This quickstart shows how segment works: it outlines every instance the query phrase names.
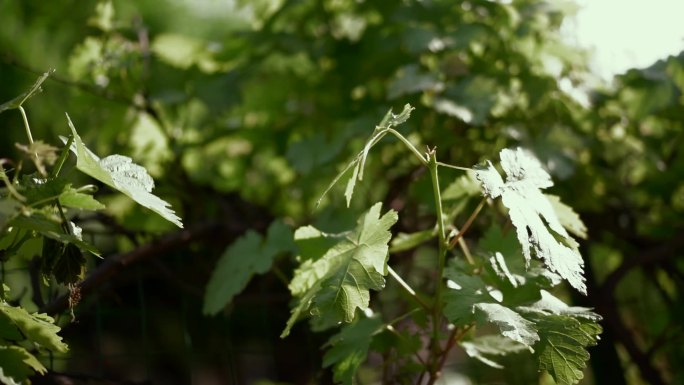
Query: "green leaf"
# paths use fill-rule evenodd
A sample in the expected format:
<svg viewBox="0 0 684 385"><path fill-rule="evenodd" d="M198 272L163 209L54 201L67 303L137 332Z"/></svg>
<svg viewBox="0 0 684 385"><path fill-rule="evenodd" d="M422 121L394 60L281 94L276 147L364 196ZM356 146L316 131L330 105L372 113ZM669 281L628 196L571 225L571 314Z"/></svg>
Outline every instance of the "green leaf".
<svg viewBox="0 0 684 385"><path fill-rule="evenodd" d="M553 186L550 176L541 166L538 160L519 148L514 151L507 149L502 150L500 154L502 166L508 177L505 183L489 161L483 166L476 166L476 175L482 184L484 193L492 198L502 197L503 204L509 209L509 215L517 233L518 240L522 246L523 255L529 264L532 249L536 256L544 261L550 270L557 273L582 293L587 293L583 275L583 260L576 248L576 242L570 236L560 222L548 198L541 193L540 189ZM555 235L561 237L562 242L556 239ZM548 230L546 222L554 234Z"/></svg>
<svg viewBox="0 0 684 385"><path fill-rule="evenodd" d="M593 312L591 308L573 306L569 306L546 290L541 290L541 299L527 306L521 306L517 308L518 310L529 314L552 315L556 315L571 316L575 318L581 318L592 321L599 321L603 318L601 316Z"/></svg>
<svg viewBox="0 0 684 385"><path fill-rule="evenodd" d="M453 261L445 270L445 276L448 280L446 285L450 288L444 294L445 305L443 312L449 321L457 326L463 326L475 321L475 305L479 303L490 302L494 301L485 283L480 276L469 274L464 266L458 266L458 262Z"/></svg>
<svg viewBox="0 0 684 385"><path fill-rule="evenodd" d="M30 314L20 307L14 307L4 303L0 303L0 312L7 316L28 340L37 343L50 350L60 352L65 352L69 349L58 334L60 328L54 324L54 320L50 317L44 314Z"/></svg>
<svg viewBox="0 0 684 385"><path fill-rule="evenodd" d="M584 376L583 371L590 356L586 348L597 344L598 336L602 330L599 324L594 321L584 318L574 318L569 316L555 315L541 317L536 323L540 338L540 342L534 346L535 355L539 362L540 369L548 371L557 383L564 385L577 384Z"/></svg>
<svg viewBox="0 0 684 385"><path fill-rule="evenodd" d="M307 312L320 318L323 325L334 325L340 322L353 322L357 308L363 310L368 308L370 298L369 289L378 290L383 289L385 282L384 277L387 273L388 243L391 237L389 229L398 219L397 213L391 209L380 218L381 203L376 203L371 209L360 217L356 228L327 250L315 250L316 259L303 255L304 263L297 269L289 286L291 292L298 300L281 338L287 336L295 322ZM307 227L307 234L313 234L311 227ZM328 235L319 232L321 238Z"/></svg>
<svg viewBox="0 0 684 385"><path fill-rule="evenodd" d="M43 374L47 372L47 369L30 353L22 347L18 346L6 346L0 345L0 382L7 385L16 384L18 385L24 383L28 378L36 372Z"/></svg>
<svg viewBox="0 0 684 385"><path fill-rule="evenodd" d="M446 187L446 189L441 193L442 201L456 200L471 196L475 196L479 194L480 190L479 184L472 173L473 172L468 172L468 173L459 177Z"/></svg>
<svg viewBox="0 0 684 385"><path fill-rule="evenodd" d="M271 268L274 258L280 253L293 250L292 231L290 227L279 221L275 221L270 225L265 238L259 234L250 230L226 249L217 264L208 283L204 300L203 313L212 315L217 313L232 301L233 297L242 291L255 274L263 274Z"/></svg>
<svg viewBox="0 0 684 385"><path fill-rule="evenodd" d="M18 108L28 99L41 91L42 91L41 86L42 84L53 71L46 72L37 79L28 91L1 105L0 106L0 113L6 110Z"/></svg>
<svg viewBox="0 0 684 385"><path fill-rule="evenodd" d="M424 242L433 238L437 235L436 229L430 229L408 234L404 233L400 233L395 236L392 240L390 249L390 253L394 253L398 252L412 249L416 247Z"/></svg>
<svg viewBox="0 0 684 385"><path fill-rule="evenodd" d="M43 249L41 261L42 263L41 272L48 277L51 273L55 277L58 283L65 284L73 284L84 278L86 260L79 248L73 244L69 243L62 243L56 240L49 238L43 239Z"/></svg>
<svg viewBox="0 0 684 385"><path fill-rule="evenodd" d="M12 223L23 228L33 230L39 233L45 237L65 243L70 243L75 245L79 248L87 251L96 256L100 256L100 252L93 246L82 240L81 233L81 229L72 222L65 225L59 222L60 218L52 218L44 212L35 211L27 215L21 215L15 218ZM66 234L63 226L70 226L71 234Z"/></svg>
<svg viewBox="0 0 684 385"><path fill-rule="evenodd" d="M181 220L170 208L170 204L151 193L154 186L154 181L144 168L132 162L130 158L120 155L111 155L101 159L87 148L83 143L68 115L66 116L74 138L74 144L71 149L77 156L77 168L86 174L125 194L141 205L152 210L179 227L183 227Z"/></svg>
<svg viewBox="0 0 684 385"><path fill-rule="evenodd" d="M318 206L322 200L337 182L351 171L351 176L347 183L345 190L345 196L348 208L349 207L357 180L360 181L363 179L363 174L367 157L370 150L386 133L384 130L394 127L405 122L409 119L411 111L415 108L407 103L400 114L393 114L391 108L387 113L380 123L375 129L373 134L366 142L362 151L351 161L347 165L332 181L325 190L317 201L316 205Z"/></svg>
<svg viewBox="0 0 684 385"><path fill-rule="evenodd" d="M576 212L569 206L560 201L559 197L554 195L546 194L545 195L551 204L561 224L565 228L571 233L583 239L587 239L587 228Z"/></svg>
<svg viewBox="0 0 684 385"><path fill-rule="evenodd" d="M105 208L105 205L95 199L92 195L81 192L70 185L67 185L62 193L59 197L59 201L62 206L72 208L84 210L100 210Z"/></svg>
<svg viewBox="0 0 684 385"><path fill-rule="evenodd" d="M383 324L381 320L377 318L363 318L341 328L340 332L330 338L326 345L331 347L323 357L323 367L333 366L334 381L346 385L351 385L355 374L358 369L366 360L368 352L373 336L382 330Z"/></svg>
<svg viewBox="0 0 684 385"><path fill-rule="evenodd" d="M515 311L497 303L479 303L474 306L477 316L488 322L496 324L503 336L531 348L534 343L539 340L539 336L536 332L534 323L525 319Z"/></svg>
<svg viewBox="0 0 684 385"><path fill-rule="evenodd" d="M460 342L460 345L469 356L478 360L487 365L501 370L504 367L492 359L488 356L504 356L512 353L516 353L530 350L524 345L514 341L501 335L488 335L475 338L469 341Z"/></svg>

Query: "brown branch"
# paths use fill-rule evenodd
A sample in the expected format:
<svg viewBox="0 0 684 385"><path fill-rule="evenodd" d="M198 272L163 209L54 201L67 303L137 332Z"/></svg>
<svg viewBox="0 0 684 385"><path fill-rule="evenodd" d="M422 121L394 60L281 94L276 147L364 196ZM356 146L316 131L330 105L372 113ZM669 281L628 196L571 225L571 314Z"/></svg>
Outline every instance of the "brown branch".
<svg viewBox="0 0 684 385"><path fill-rule="evenodd" d="M96 268L89 274L87 278L75 285L75 288L79 290L82 297L85 297L110 280L114 276L122 270L133 264L155 257L197 240L208 236L222 229L220 225L214 223L210 223L191 228L181 230L167 235L160 239L140 247L128 253L118 254L108 257ZM65 311L69 306L69 292L58 297L39 310L42 312L53 315Z"/></svg>

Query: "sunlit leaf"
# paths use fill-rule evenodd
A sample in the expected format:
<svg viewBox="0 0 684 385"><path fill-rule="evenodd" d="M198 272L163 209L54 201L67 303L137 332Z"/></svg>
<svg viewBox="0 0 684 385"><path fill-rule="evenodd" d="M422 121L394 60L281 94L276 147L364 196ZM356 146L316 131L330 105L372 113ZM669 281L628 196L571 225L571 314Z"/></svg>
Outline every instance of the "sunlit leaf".
<svg viewBox="0 0 684 385"><path fill-rule="evenodd" d="M12 323L16 326L27 339L53 351L60 352L66 352L68 349L67 345L63 342L61 337L57 334L61 329L54 324L54 320L45 314L30 314L22 308L11 306L4 302L0 302L0 312L10 319Z"/></svg>
<svg viewBox="0 0 684 385"><path fill-rule="evenodd" d="M551 178L536 159L519 148L515 150L503 149L500 154L502 166L507 176L505 183L490 161L484 166L476 166L476 176L481 181L485 194L492 198L502 197L503 204L509 209L509 215L514 226L525 257L529 263L532 249L536 256L544 261L549 269L557 273L578 290L585 293L586 289L583 267L584 263L576 247L576 242L570 236L560 222L548 198L539 191L553 185ZM555 237L560 237L562 242Z"/></svg>
<svg viewBox="0 0 684 385"><path fill-rule="evenodd" d="M552 206L561 224L565 228L571 233L578 237L585 239L587 238L587 228L576 212L569 206L563 203L558 196L547 194L545 194Z"/></svg>
<svg viewBox="0 0 684 385"><path fill-rule="evenodd" d="M179 227L183 227L181 220L170 208L170 204L151 193L154 186L154 181L143 167L136 164L129 158L121 155L111 155L105 158L101 159L86 147L83 143L68 115L66 116L74 138L74 144L71 149L77 156L77 168L86 174L125 194L141 205L152 210Z"/></svg>
<svg viewBox="0 0 684 385"><path fill-rule="evenodd" d="M318 317L324 325L334 325L340 322L353 322L357 309L362 310L368 308L370 297L369 290L381 290L385 284L384 277L387 271L388 243L391 237L389 229L398 219L397 213L391 210L380 217L381 203L377 203L367 212L360 217L356 228L327 250L319 250L315 253L320 256L315 260L303 255L305 262L297 269L289 287L298 302L292 310L292 314L281 337L287 336L295 322L301 317L309 314ZM328 237L323 233L319 233L322 238ZM313 228L307 226L309 234Z"/></svg>
<svg viewBox="0 0 684 385"><path fill-rule="evenodd" d="M497 325L502 335L526 346L531 347L539 338L534 323L525 319L515 311L497 303L478 303L473 306L486 321Z"/></svg>

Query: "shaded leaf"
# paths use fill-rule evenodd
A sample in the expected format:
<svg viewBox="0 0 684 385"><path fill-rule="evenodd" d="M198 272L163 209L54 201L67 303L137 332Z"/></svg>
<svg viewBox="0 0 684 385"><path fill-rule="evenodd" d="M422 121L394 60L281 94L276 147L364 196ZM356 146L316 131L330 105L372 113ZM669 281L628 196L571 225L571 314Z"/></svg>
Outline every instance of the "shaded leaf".
<svg viewBox="0 0 684 385"><path fill-rule="evenodd" d="M408 234L404 233L400 233L395 236L392 240L390 248L390 253L394 253L398 252L412 249L423 243L428 240L433 238L437 235L437 231L434 229L430 229Z"/></svg>
<svg viewBox="0 0 684 385"><path fill-rule="evenodd" d="M32 375L36 372L43 374L47 372L46 368L30 353L22 347L18 346L6 346L0 345L0 382L7 385L18 384L22 384Z"/></svg>
<svg viewBox="0 0 684 385"><path fill-rule="evenodd" d="M68 185L67 185L59 197L59 203L65 207L87 210L100 210L105 208L105 205L95 199L92 195L81 192Z"/></svg>
<svg viewBox="0 0 684 385"><path fill-rule="evenodd" d="M181 220L170 207L169 203L150 193L154 186L154 181L144 168L132 162L130 158L119 155L111 155L102 159L90 151L83 143L68 115L66 116L74 138L74 144L71 149L77 156L77 168L86 174L125 194L141 205L152 210L179 227L183 227Z"/></svg>
<svg viewBox="0 0 684 385"><path fill-rule="evenodd" d="M360 365L364 363L366 360L371 342L374 335L382 330L383 324L381 320L377 318L362 318L349 325L345 325L338 333L330 338L326 345L330 346L323 357L323 367L327 367L332 366L334 375L334 381L346 385L351 385L355 374Z"/></svg>
<svg viewBox="0 0 684 385"><path fill-rule="evenodd" d="M570 236L560 222L549 200L539 190L553 185L551 178L536 159L519 148L515 150L503 149L500 154L502 166L507 176L505 184L490 162L483 166L476 166L476 175L482 184L485 194L492 198L501 196L504 204L509 210L509 215L517 233L518 240L522 246L523 255L529 264L532 249L538 258L542 259L551 271L556 272L582 293L586 293L586 286L584 282L583 271L584 262L576 248L576 242ZM550 233L549 228L555 233ZM562 242L555 237L560 237Z"/></svg>
<svg viewBox="0 0 684 385"><path fill-rule="evenodd" d="M332 325L342 322L353 322L357 308L364 311L368 306L370 298L369 289L378 290L383 288L385 283L384 276L387 272L388 243L391 237L389 229L398 219L397 213L391 209L380 218L381 203L376 203L371 209L360 217L356 228L333 246L325 251L317 249L316 254L321 256L316 259L303 256L305 262L297 269L289 286L291 292L298 300L281 338L287 336L294 323L307 312L318 317L323 325ZM307 227L307 233L312 234L313 228ZM326 237L325 233L320 233L320 237Z"/></svg>
<svg viewBox="0 0 684 385"><path fill-rule="evenodd" d="M479 303L495 301L489 293L486 285L480 276L469 274L461 268L454 262L445 269L445 276L448 280L447 285L449 288L444 295L445 306L443 310L444 314L450 322L457 326L463 326L475 321L475 305Z"/></svg>
<svg viewBox="0 0 684 385"><path fill-rule="evenodd" d="M493 368L501 369L504 367L488 356L504 356L512 353L516 353L529 350L529 348L522 344L500 335L488 335L477 337L469 341L460 342L460 345L469 356L476 359Z"/></svg>
<svg viewBox="0 0 684 385"><path fill-rule="evenodd" d="M13 109L20 107L28 99L41 91L41 85L53 71L46 72L38 78L34 84L30 87L28 91L1 105L0 106L0 113L6 110Z"/></svg>
<svg viewBox="0 0 684 385"><path fill-rule="evenodd" d="M586 362L590 357L586 347L597 345L598 337L602 330L599 324L594 321L582 318L575 318L568 316L552 315L543 317L536 321L537 327L540 337L540 341L535 347L535 356L538 360L540 369L548 371L557 383L565 385L576 384L584 377L583 370L586 366Z"/></svg>
<svg viewBox="0 0 684 385"><path fill-rule="evenodd" d="M216 314L232 301L233 297L244 289L255 274L263 274L270 270L274 259L280 253L293 250L292 231L290 227L279 221L275 221L270 225L265 238L259 234L250 230L226 249L217 264L208 283L204 299L203 314Z"/></svg>

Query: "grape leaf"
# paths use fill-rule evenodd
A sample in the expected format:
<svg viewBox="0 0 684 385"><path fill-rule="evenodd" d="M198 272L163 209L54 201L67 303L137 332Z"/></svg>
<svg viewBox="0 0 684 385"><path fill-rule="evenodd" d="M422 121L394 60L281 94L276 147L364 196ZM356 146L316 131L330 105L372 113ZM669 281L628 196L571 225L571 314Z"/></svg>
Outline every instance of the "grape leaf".
<svg viewBox="0 0 684 385"><path fill-rule="evenodd" d="M18 108L23 105L26 100L38 93L42 91L41 85L54 70L51 70L42 74L30 88L28 91L1 105L0 106L0 113L6 110Z"/></svg>
<svg viewBox="0 0 684 385"><path fill-rule="evenodd" d="M493 368L501 369L504 367L487 356L504 356L512 353L516 353L529 350L526 346L501 335L487 335L474 338L469 341L460 342L460 345L469 356L476 359Z"/></svg>
<svg viewBox="0 0 684 385"><path fill-rule="evenodd" d="M348 323L353 321L357 308L364 310L368 307L370 298L369 289L378 290L383 289L385 282L384 277L387 273L388 243L391 237L389 229L398 219L397 213L391 209L380 218L381 203L377 203L360 217L356 228L327 250L318 250L316 259L303 255L304 261L296 271L289 287L292 294L298 299L281 337L287 336L295 322L308 311L313 315L318 316L323 325L333 325L343 321ZM306 227L306 233L310 238L317 230L311 227ZM317 232L322 237L328 237L325 233ZM295 234L301 235L299 231Z"/></svg>
<svg viewBox="0 0 684 385"><path fill-rule="evenodd" d="M541 290L541 299L527 306L521 306L516 309L528 313L535 313L543 315L557 315L570 316L576 318L583 318L592 321L599 321L603 318L601 316L593 312L591 308L573 306L569 306L546 290Z"/></svg>
<svg viewBox="0 0 684 385"><path fill-rule="evenodd" d="M553 185L549 175L535 158L519 148L515 150L503 149L500 154L501 164L507 176L505 184L500 175L489 161L485 166L476 166L476 176L481 183L485 194L493 199L501 196L504 204L509 210L509 215L514 226L526 260L529 264L532 249L537 257L543 260L550 270L557 273L582 293L587 293L583 275L583 260L576 248L577 244L561 224L548 198L539 190ZM560 241L549 231L546 225L559 237Z"/></svg>
<svg viewBox="0 0 684 385"><path fill-rule="evenodd" d="M587 228L579 216L573 209L562 202L558 196L547 194L545 194L552 206L561 224L565 228L571 233L583 239L587 239Z"/></svg>
<svg viewBox="0 0 684 385"><path fill-rule="evenodd" d="M534 323L527 320L515 311L502 305L495 303L479 303L474 306L477 315L481 317L486 321L497 325L503 336L520 343L530 348L539 338Z"/></svg>
<svg viewBox="0 0 684 385"><path fill-rule="evenodd" d="M50 317L44 314L30 314L20 307L14 307L0 301L0 312L10 319L13 324L17 327L26 338L31 341L39 344L48 349L60 352L65 352L69 349L58 334L60 328L54 324L54 320Z"/></svg>
<svg viewBox="0 0 684 385"><path fill-rule="evenodd" d="M0 345L0 383L7 384L23 384L28 378L36 372L43 374L48 370L30 353L22 347L18 346L6 346Z"/></svg>
<svg viewBox="0 0 684 385"><path fill-rule="evenodd" d="M448 280L447 284L449 288L444 294L445 305L443 312L449 321L457 326L467 325L475 320L475 305L479 303L495 301L489 293L485 283L480 276L468 274L462 270L466 267L459 266L455 259L445 270L445 276Z"/></svg>
<svg viewBox="0 0 684 385"><path fill-rule="evenodd" d="M406 122L409 119L411 111L415 108L407 103L399 114L393 114L391 108L386 114L380 123L375 129L373 134L367 141L363 149L332 181L317 201L316 205L318 206L324 197L341 178L351 172L351 176L347 183L345 190L345 196L348 208L349 207L357 180L359 181L363 180L363 174L368 153L373 146L382 139L387 132L386 130Z"/></svg>
<svg viewBox="0 0 684 385"><path fill-rule="evenodd" d="M218 262L208 283L204 299L203 313L212 315L217 313L232 301L233 297L244 289L254 274L262 274L268 271L271 267L275 256L283 252L293 250L292 233L290 227L279 221L275 221L270 225L265 238L259 234L250 230L226 249Z"/></svg>
<svg viewBox="0 0 684 385"><path fill-rule="evenodd" d="M92 195L81 192L79 190L75 189L68 184L59 197L59 201L62 206L85 210L97 210L104 209L105 205L95 199Z"/></svg>
<svg viewBox="0 0 684 385"><path fill-rule="evenodd" d="M575 384L584 377L583 372L586 362L591 357L585 347L596 345L601 329L600 325L594 321L585 318L560 315L551 315L542 317L535 322L540 336L540 342L534 346L535 355L539 362L540 369L548 371L557 383L565 385Z"/></svg>
<svg viewBox="0 0 684 385"><path fill-rule="evenodd" d="M333 366L334 381L347 385L351 385L355 374L360 365L365 362L372 339L374 335L382 330L383 325L382 321L377 318L363 318L341 328L340 332L330 338L326 345L331 347L323 357L323 367Z"/></svg>
<svg viewBox="0 0 684 385"><path fill-rule="evenodd" d="M151 193L154 186L154 181L144 168L132 162L130 158L120 155L111 155L101 159L84 145L71 120L67 114L68 123L74 137L74 144L71 149L77 156L77 168L81 171L130 197L139 204L157 213L179 227L183 227L181 220L170 207L170 204Z"/></svg>

